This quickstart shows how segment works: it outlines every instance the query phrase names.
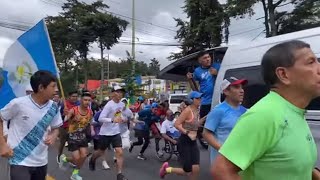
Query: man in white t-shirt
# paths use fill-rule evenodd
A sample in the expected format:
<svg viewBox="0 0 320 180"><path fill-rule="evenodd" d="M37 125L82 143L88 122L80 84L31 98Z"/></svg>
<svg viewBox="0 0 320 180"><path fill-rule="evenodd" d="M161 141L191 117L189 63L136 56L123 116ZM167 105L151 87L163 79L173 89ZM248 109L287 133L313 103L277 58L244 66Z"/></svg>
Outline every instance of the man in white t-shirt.
<svg viewBox="0 0 320 180"><path fill-rule="evenodd" d="M62 121L57 104L51 100L57 90L56 77L49 72L40 70L33 74L30 81L34 93L27 96L16 98L10 101L4 108L0 110L0 155L9 158L11 180L45 180L47 172L48 154L48 146L54 143L58 135L58 127L62 126ZM10 127L8 131L7 143L4 138L3 127L3 121L7 121L10 120Z"/></svg>
<svg viewBox="0 0 320 180"><path fill-rule="evenodd" d="M128 103L128 100L124 98L122 98L121 101L122 102L125 104L124 109L122 111L122 117L124 118L124 122L121 124L120 125L120 130L122 141L122 145L123 149L129 149L131 145L130 142L130 137L129 124L132 119L133 121L134 116L131 110L127 107Z"/></svg>
<svg viewBox="0 0 320 180"><path fill-rule="evenodd" d="M167 110L166 115L166 120L162 123L160 132L163 138L168 141L174 144L177 144L177 140L180 136L180 132L174 127L175 119L175 115L174 115L172 110Z"/></svg>
<svg viewBox="0 0 320 180"><path fill-rule="evenodd" d="M95 165L96 159L103 155L105 150L112 144L112 145L115 150L116 157L117 163L117 180L128 180L122 173L123 163L123 155L122 142L120 128L120 124L126 122L125 118L121 115L125 105L124 103L120 101L123 97L125 92L124 89L119 86L115 86L112 92L112 99L104 107L98 119L99 123L103 123L100 130L99 135L99 145L98 150L95 151L89 161L89 169L93 171L95 170Z"/></svg>

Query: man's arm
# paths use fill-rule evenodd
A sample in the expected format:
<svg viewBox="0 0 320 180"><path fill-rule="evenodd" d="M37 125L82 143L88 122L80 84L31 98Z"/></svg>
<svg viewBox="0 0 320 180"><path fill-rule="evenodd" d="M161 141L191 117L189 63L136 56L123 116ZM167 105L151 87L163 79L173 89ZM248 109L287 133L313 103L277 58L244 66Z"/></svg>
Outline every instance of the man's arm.
<svg viewBox="0 0 320 180"><path fill-rule="evenodd" d="M166 140L169 141L174 144L177 144L177 141L168 136L166 133L162 133L162 137Z"/></svg>
<svg viewBox="0 0 320 180"><path fill-rule="evenodd" d="M190 72L188 72L186 76L187 76L187 79L191 89L194 91L198 91L198 86L194 79L193 78L194 74Z"/></svg>
<svg viewBox="0 0 320 180"><path fill-rule="evenodd" d="M312 180L320 180L320 172L317 168L313 170L312 173Z"/></svg>
<svg viewBox="0 0 320 180"><path fill-rule="evenodd" d="M13 151L8 145L6 141L6 137L4 137L3 130L3 121L1 117L0 120L0 156L5 157L9 157L13 156Z"/></svg>
<svg viewBox="0 0 320 180"><path fill-rule="evenodd" d="M72 108L67 114L64 119L65 122L69 121L74 115L74 111Z"/></svg>
<svg viewBox="0 0 320 180"><path fill-rule="evenodd" d="M214 136L213 134L214 133L209 130L205 128L204 127L203 133L203 135L202 133L204 139L205 139L208 144L217 150L219 150L221 146L221 145Z"/></svg>
<svg viewBox="0 0 320 180"><path fill-rule="evenodd" d="M215 162L220 162L218 163L214 163L211 169L211 173L214 179L215 180L241 180L241 178L238 173L240 170L240 168L235 165L222 155L220 154L217 155Z"/></svg>

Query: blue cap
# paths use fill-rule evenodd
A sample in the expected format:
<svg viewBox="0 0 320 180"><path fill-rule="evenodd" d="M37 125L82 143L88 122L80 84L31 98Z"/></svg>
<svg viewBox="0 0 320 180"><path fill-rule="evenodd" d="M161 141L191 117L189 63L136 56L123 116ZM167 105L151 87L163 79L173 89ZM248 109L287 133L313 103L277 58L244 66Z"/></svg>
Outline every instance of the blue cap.
<svg viewBox="0 0 320 180"><path fill-rule="evenodd" d="M158 108L159 106L159 104L157 103L152 103L151 108Z"/></svg>
<svg viewBox="0 0 320 180"><path fill-rule="evenodd" d="M139 96L138 99L138 101L144 101L144 100L143 96Z"/></svg>
<svg viewBox="0 0 320 180"><path fill-rule="evenodd" d="M189 98L192 99L197 98L201 98L203 94L204 93L201 93L197 91L191 91L189 94Z"/></svg>

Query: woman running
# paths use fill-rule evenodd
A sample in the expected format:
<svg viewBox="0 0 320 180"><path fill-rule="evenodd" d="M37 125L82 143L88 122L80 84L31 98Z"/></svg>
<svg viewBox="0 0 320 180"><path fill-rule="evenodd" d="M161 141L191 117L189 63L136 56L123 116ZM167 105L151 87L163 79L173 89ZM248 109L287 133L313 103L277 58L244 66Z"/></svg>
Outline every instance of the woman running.
<svg viewBox="0 0 320 180"><path fill-rule="evenodd" d="M192 104L185 109L177 119L175 123L175 127L182 133L178 141L178 151L179 151L182 168L175 168L169 166L168 162L165 162L160 169L160 177L163 178L168 174L175 174L180 175L187 176L189 180L197 180L199 173L200 168L199 166L200 156L200 152L196 141L197 137L197 131L199 127L199 109L201 101L202 94L196 91L193 91L189 94L189 98L192 100Z"/></svg>

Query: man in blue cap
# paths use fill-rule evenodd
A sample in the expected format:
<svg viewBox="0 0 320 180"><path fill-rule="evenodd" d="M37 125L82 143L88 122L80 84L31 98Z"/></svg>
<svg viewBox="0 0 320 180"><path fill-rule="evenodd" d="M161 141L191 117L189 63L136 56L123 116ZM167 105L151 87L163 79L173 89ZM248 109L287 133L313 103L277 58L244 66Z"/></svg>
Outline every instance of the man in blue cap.
<svg viewBox="0 0 320 180"><path fill-rule="evenodd" d="M130 148L128 152L132 152L134 146L139 146L143 144L142 148L137 158L141 160L146 160L146 158L143 154L144 152L147 148L150 142L149 131L150 133L150 127L153 122L158 122L160 121L160 117L156 115L157 110L159 106L158 103L152 103L151 108L152 109L145 109L139 112L138 115L138 122L134 128L135 132L135 136L137 137L138 141L133 143Z"/></svg>

